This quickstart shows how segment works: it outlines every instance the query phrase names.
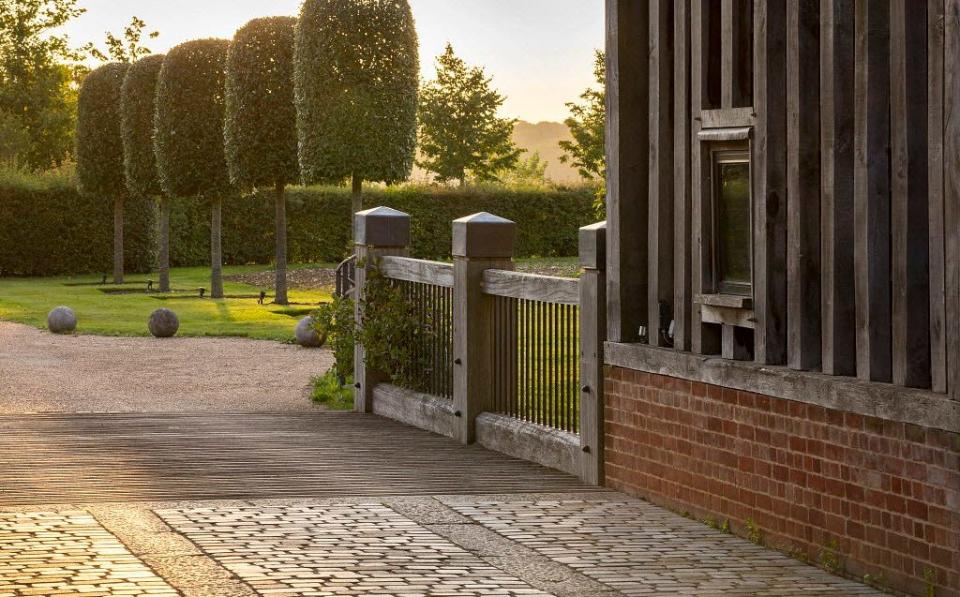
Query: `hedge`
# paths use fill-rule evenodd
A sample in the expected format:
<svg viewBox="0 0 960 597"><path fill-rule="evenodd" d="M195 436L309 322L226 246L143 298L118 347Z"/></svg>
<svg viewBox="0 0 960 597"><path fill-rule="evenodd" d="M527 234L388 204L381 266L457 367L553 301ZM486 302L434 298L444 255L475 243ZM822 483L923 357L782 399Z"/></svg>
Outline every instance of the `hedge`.
<svg viewBox="0 0 960 597"><path fill-rule="evenodd" d="M577 252L577 228L594 221L592 189L557 190L443 189L408 187L365 191L367 206L386 205L412 214L413 255L425 258L447 258L450 253L452 219L485 210L518 222L517 256L574 256ZM55 275L109 271L111 262L112 222L111 206L105 202L80 196L70 180L42 183L0 176L0 271L4 275ZM288 191L288 234L290 263L336 262L348 254L350 190L338 188L296 187ZM256 194L224 202L224 262L228 264L270 263L274 256L273 212L268 197ZM171 266L205 266L209 259L209 231L208 206L192 197L171 201ZM129 272L144 272L154 268L156 245L156 204L147 200L128 201L125 246Z"/></svg>

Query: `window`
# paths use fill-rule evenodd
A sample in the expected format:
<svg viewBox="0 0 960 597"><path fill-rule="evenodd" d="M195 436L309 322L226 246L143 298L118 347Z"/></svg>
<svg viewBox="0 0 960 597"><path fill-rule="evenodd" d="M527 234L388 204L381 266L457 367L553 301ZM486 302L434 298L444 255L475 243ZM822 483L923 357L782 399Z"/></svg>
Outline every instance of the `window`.
<svg viewBox="0 0 960 597"><path fill-rule="evenodd" d="M714 291L718 293L748 296L752 295L752 236L750 160L748 149L725 149L712 152L713 160L712 192L713 200L713 265Z"/></svg>

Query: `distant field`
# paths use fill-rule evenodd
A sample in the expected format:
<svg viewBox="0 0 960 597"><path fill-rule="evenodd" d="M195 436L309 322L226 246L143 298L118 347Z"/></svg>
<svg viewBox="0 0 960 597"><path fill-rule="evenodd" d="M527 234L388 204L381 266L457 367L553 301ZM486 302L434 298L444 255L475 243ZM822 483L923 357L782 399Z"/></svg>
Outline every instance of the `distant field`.
<svg viewBox="0 0 960 597"><path fill-rule="evenodd" d="M261 287L229 281L225 283L226 299L199 298L198 288L209 288L209 270L205 268L180 268L171 270L171 281L174 292L170 294L146 293L147 279L157 279L152 275L130 275L123 286L100 285L100 276L83 276L50 278L0 279L0 319L22 323L42 328L46 326L46 314L55 307L63 304L75 310L79 320L78 333L123 336L148 336L147 319L153 310L164 306L176 312L181 322L179 336L232 336L281 341L292 341L294 328L299 318L313 310L318 303L331 299L328 289L304 290L292 289L289 293L291 305L286 307L270 304L272 289L268 287L261 288L268 292L267 304L259 305L257 300ZM224 277L268 270L269 266L224 267Z"/></svg>

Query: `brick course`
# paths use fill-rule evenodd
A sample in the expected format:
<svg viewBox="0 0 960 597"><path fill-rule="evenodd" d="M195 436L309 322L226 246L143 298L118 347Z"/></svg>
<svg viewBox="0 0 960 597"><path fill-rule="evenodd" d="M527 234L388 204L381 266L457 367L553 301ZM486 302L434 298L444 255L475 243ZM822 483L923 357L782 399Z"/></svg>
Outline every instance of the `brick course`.
<svg viewBox="0 0 960 597"><path fill-rule="evenodd" d="M922 595L930 582L937 587L937 596L960 596L960 434L824 408L820 406L610 366L605 375L605 473L608 486L705 519L728 520L736 532L749 535L748 525L759 528L766 544L815 562L822 559L825 551L838 553L847 573L859 579L867 574L892 588Z"/></svg>

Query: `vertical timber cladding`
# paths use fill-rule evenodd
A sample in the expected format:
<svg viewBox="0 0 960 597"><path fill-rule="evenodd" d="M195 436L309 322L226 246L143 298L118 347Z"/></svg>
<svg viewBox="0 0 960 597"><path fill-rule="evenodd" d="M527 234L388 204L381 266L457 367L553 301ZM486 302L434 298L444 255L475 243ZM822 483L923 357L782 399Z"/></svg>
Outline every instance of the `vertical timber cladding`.
<svg viewBox="0 0 960 597"><path fill-rule="evenodd" d="M688 2L674 2L674 70L673 74L674 110L674 252L674 348L683 351L690 350L692 303L691 272L692 262L691 241L691 146L693 135L691 128L691 43L690 8Z"/></svg>
<svg viewBox="0 0 960 597"><path fill-rule="evenodd" d="M853 199L854 145L854 0L824 0L821 10L820 43L821 180L822 352L822 372L829 375L852 376L856 374L856 310L854 287Z"/></svg>
<svg viewBox="0 0 960 597"><path fill-rule="evenodd" d="M943 25L944 37L943 80L944 84L943 135L943 187L945 243L946 328L947 344L947 371L949 390L954 399L960 400L960 0L945 0Z"/></svg>
<svg viewBox="0 0 960 597"><path fill-rule="evenodd" d="M616 342L637 342L640 337L640 327L646 325L648 285L647 270L648 245L646 235L648 226L649 158L649 9L646 2L606 0L607 38L607 143L608 287L608 314L607 339Z"/></svg>
<svg viewBox="0 0 960 597"><path fill-rule="evenodd" d="M891 212L892 262L892 378L895 385L922 388L930 387L929 270L928 149L927 120L927 4L913 0L891 0L890 5L890 34Z"/></svg>
<svg viewBox="0 0 960 597"><path fill-rule="evenodd" d="M761 364L783 365L787 360L787 192L786 53L787 4L785 0L756 0L754 4L754 103L757 120L753 153L754 255L754 293L756 324L755 349L756 360Z"/></svg>
<svg viewBox="0 0 960 597"><path fill-rule="evenodd" d="M889 33L890 3L886 0L855 0L855 53L856 61L855 84L855 173L854 177L855 289L857 305L857 373L862 380L892 382L891 321L890 166L888 145L890 140L890 59Z"/></svg>
<svg viewBox="0 0 960 597"><path fill-rule="evenodd" d="M929 213L930 335L931 389L941 393L947 392L947 363L946 340L944 223L944 139L943 135L944 115L944 0L928 0L927 11L928 43L928 126L929 192L928 197Z"/></svg>

